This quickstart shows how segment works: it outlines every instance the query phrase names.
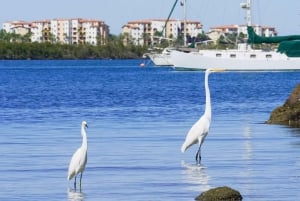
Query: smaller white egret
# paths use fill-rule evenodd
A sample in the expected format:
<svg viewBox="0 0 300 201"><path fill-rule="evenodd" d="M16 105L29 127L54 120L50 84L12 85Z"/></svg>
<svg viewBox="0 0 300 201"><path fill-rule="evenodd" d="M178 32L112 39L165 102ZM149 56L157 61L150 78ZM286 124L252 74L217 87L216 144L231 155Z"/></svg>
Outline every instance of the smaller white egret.
<svg viewBox="0 0 300 201"><path fill-rule="evenodd" d="M87 161L87 137L86 132L85 130L88 126L86 121L82 121L81 127L82 143L81 147L77 149L77 150L73 155L69 165L68 174L68 180L71 180L75 175L74 188L76 191L76 176L80 173L81 173L80 178L80 188L81 190L81 185L82 175L86 165Z"/></svg>
<svg viewBox="0 0 300 201"><path fill-rule="evenodd" d="M199 148L196 155L196 160L197 164L200 164L201 160L201 147L209 131L210 126L211 122L211 103L210 92L208 84L208 78L210 73L213 72L220 72L225 70L223 69L207 69L205 73L205 82L206 102L205 111L203 115L201 117L192 127L189 131L183 144L181 148L181 152L183 153L191 146L197 143L199 144Z"/></svg>

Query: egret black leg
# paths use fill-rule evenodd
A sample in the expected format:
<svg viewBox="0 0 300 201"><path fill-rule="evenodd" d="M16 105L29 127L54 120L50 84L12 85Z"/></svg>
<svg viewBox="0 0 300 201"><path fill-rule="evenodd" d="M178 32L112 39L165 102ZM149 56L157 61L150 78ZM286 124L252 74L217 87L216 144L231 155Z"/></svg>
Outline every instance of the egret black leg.
<svg viewBox="0 0 300 201"><path fill-rule="evenodd" d="M74 187L75 192L76 190L76 176L75 174Z"/></svg>
<svg viewBox="0 0 300 201"><path fill-rule="evenodd" d="M200 145L196 155L196 162L199 166L201 162L201 147Z"/></svg>
<svg viewBox="0 0 300 201"><path fill-rule="evenodd" d="M81 183L82 177L82 173L81 171L80 180L80 192L81 190Z"/></svg>

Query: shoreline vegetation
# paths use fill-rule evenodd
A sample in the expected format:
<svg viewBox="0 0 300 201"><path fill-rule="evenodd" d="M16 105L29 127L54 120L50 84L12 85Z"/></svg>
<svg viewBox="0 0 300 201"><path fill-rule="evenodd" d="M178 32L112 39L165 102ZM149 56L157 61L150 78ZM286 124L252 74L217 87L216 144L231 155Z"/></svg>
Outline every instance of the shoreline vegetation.
<svg viewBox="0 0 300 201"><path fill-rule="evenodd" d="M176 47L181 47L184 39L181 37L177 40L171 43L164 41L160 44L152 45L148 44L142 45L136 45L126 39L125 35L110 35L104 45L78 44L63 44L55 42L55 40L49 40L42 42L31 42L30 34L23 35L12 33L7 33L3 30L0 30L0 60L53 60L58 59L62 60L91 59L141 59L145 53L149 52L149 48L155 47L161 49L169 46ZM209 39L204 34L188 42L191 44L190 48L203 49L231 49L235 47L235 43L229 43L224 37L220 37L215 43L201 43L201 41L206 41ZM233 34L226 37L232 41L238 40L239 41L243 41L243 35L238 36ZM193 47L195 42L199 43L197 47ZM258 44L253 48L257 48Z"/></svg>
<svg viewBox="0 0 300 201"><path fill-rule="evenodd" d="M142 58L143 54L147 51L147 46L136 46L132 44L124 45L123 42L123 37L119 36L115 36L111 35L105 45L96 45L98 46L87 44L63 44L47 41L40 43L30 41L30 36L23 36L16 34L6 33L0 30L0 60L23 60L30 59L34 60L51 59L115 59L135 59Z"/></svg>
<svg viewBox="0 0 300 201"><path fill-rule="evenodd" d="M12 43L0 42L0 60L19 60L30 59L34 60L51 59L134 59L141 58L146 50L146 48L141 46L125 46L121 44L117 43L110 43L106 45L102 46L82 45L50 44L52 43L34 43L16 42Z"/></svg>

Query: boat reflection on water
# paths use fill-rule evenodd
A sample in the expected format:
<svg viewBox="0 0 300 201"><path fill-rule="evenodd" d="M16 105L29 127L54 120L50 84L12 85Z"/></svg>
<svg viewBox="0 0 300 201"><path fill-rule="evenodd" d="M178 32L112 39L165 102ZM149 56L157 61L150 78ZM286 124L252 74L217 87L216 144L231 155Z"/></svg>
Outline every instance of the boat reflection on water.
<svg viewBox="0 0 300 201"><path fill-rule="evenodd" d="M243 193L249 195L247 194L251 194L251 192L249 189L252 187L248 184L252 184L254 182L252 178L255 170L253 168L253 162L254 164L253 157L253 152L252 131L251 126L247 124L244 128L244 134L243 132L244 141L243 145L244 151L242 157L245 162L243 169L243 170L240 174L241 179L242 177L242 181L243 185L247 186Z"/></svg>
<svg viewBox="0 0 300 201"><path fill-rule="evenodd" d="M184 160L183 162L182 160L181 165L183 168L183 175L185 176L184 178L186 181L186 183L190 183L191 184L188 188L188 190L192 190L197 192L201 192L209 190L211 187L209 184L210 177L206 172L206 168L202 166L200 166L196 164L192 164L186 163Z"/></svg>
<svg viewBox="0 0 300 201"><path fill-rule="evenodd" d="M251 161L252 159L253 151L251 137L252 139L251 134L251 128L248 124L247 126L245 126L244 134L245 142L244 141L245 152L244 159L248 161Z"/></svg>
<svg viewBox="0 0 300 201"><path fill-rule="evenodd" d="M67 193L68 191L68 201L84 201L84 197L85 197L83 192L79 191L80 192L76 192L74 189L68 188Z"/></svg>

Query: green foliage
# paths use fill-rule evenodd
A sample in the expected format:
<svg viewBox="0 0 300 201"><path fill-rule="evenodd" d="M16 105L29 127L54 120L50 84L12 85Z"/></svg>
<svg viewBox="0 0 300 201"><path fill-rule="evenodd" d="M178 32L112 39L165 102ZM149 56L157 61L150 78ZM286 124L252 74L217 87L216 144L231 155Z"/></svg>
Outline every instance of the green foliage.
<svg viewBox="0 0 300 201"><path fill-rule="evenodd" d="M53 44L49 42L39 43L33 43L29 42L30 36L18 37L13 34L8 34L1 30L0 33L0 59L124 59L139 58L146 52L146 47L136 46L130 45L124 46L122 42L122 38L117 36L111 36L110 39L106 45L98 46L94 46L85 44L75 45L57 44Z"/></svg>

